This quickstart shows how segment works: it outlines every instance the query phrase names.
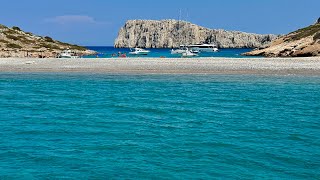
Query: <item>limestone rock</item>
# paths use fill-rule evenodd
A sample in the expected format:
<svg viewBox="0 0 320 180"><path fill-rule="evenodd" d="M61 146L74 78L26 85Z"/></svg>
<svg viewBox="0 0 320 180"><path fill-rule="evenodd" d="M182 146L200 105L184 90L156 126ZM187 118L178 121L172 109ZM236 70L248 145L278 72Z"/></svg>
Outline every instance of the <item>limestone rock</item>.
<svg viewBox="0 0 320 180"><path fill-rule="evenodd" d="M154 48L174 48L178 47L182 44L214 43L220 48L247 48L264 47L268 45L271 41L277 37L276 35L263 35L233 31L229 31L218 29L210 29L196 25L186 21L168 20L163 20L159 21L155 20L128 20L120 30L114 44L115 48L131 47Z"/></svg>

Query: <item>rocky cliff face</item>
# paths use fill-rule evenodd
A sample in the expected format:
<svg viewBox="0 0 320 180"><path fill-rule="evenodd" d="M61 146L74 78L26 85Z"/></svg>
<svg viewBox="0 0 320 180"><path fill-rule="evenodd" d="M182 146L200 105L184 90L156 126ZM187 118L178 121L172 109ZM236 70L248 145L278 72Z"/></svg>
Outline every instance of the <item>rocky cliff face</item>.
<svg viewBox="0 0 320 180"><path fill-rule="evenodd" d="M126 22L125 26L120 29L118 36L115 42L114 46L118 48L127 47L159 48L175 48L183 44L214 43L221 48L247 48L264 47L277 37L276 35L262 35L235 31L217 30L205 28L185 21L169 20L155 21L157 20L130 20Z"/></svg>
<svg viewBox="0 0 320 180"><path fill-rule="evenodd" d="M48 36L44 37L35 35L34 34L22 31L19 27L14 27L10 28L0 24L0 57L55 57L62 51L60 50L69 49L75 51L79 55L85 55L94 54L95 52L87 49L83 47L62 42L54 40Z"/></svg>
<svg viewBox="0 0 320 180"><path fill-rule="evenodd" d="M272 42L270 46L264 49L255 50L251 52L243 54L245 55L252 56L280 57L301 57L316 56L320 56L320 22L305 28L296 31L280 37Z"/></svg>

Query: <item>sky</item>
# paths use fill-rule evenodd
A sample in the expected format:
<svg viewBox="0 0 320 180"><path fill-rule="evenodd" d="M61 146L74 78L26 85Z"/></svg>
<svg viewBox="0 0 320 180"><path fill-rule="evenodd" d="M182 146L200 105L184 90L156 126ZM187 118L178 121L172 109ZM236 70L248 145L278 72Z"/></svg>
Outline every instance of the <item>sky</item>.
<svg viewBox="0 0 320 180"><path fill-rule="evenodd" d="M151 0L46 0L1 0L0 23L10 27L17 26L25 31L44 36L49 36L60 41L87 46L112 46L120 28L124 25L127 20L134 19L150 19L154 20L169 19L178 19L180 9L182 12L182 18L202 26L214 29L220 29L233 30L263 34L286 34L295 30L309 25L315 22L320 16L320 0L197 0L159 0L157 1Z"/></svg>

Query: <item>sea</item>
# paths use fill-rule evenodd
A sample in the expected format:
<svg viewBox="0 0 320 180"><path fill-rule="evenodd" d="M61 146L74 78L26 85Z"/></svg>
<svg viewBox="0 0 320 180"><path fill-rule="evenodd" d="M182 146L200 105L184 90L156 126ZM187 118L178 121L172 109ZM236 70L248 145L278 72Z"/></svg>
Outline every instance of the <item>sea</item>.
<svg viewBox="0 0 320 180"><path fill-rule="evenodd" d="M85 56L85 58L114 58L118 57L119 54L126 54L127 57L151 58L160 58L158 57L167 58L178 58L182 56L176 54L172 55L171 52L172 49L164 48L155 49L147 48L150 52L148 55L130 55L129 52L134 49L126 48L115 48L111 46L88 46L87 48L91 50L98 52L98 54L97 55ZM253 49L245 48L241 48L239 49L221 49L220 48L218 52L203 52L199 53L197 57L194 58L205 57L219 57L238 58L248 58L247 56L243 56L240 54L251 51Z"/></svg>
<svg viewBox="0 0 320 180"><path fill-rule="evenodd" d="M290 75L286 76L268 75L159 75L60 73L1 73L0 74L0 179L320 179L320 76L300 76Z"/></svg>

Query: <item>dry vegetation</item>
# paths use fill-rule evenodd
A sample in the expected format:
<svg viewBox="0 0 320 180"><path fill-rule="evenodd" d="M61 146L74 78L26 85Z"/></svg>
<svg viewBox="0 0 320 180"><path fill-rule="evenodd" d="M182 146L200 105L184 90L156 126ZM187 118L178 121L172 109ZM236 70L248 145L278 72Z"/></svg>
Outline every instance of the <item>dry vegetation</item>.
<svg viewBox="0 0 320 180"><path fill-rule="evenodd" d="M57 41L52 38L48 36L43 37L35 35L29 32L25 32L18 27L15 26L11 28L5 26L0 24L0 57L14 57L11 52L23 51L33 52L39 52L33 56L39 56L40 52L47 55L44 57L54 57L64 49L69 49L75 51L79 54L94 54L94 51L89 51L84 47L79 46L58 41ZM23 52L19 53L22 54L26 54ZM30 54L27 55L30 56Z"/></svg>
<svg viewBox="0 0 320 180"><path fill-rule="evenodd" d="M279 57L303 57L316 56L320 56L320 28L319 17L318 23L309 26L298 30L278 38L268 47L264 49L255 50L251 52L245 53L245 55L256 56Z"/></svg>
<svg viewBox="0 0 320 180"><path fill-rule="evenodd" d="M319 39L320 35L320 24L314 24L316 25L312 25L305 28L303 28L289 34L285 40L288 41L295 41L300 39L305 38L309 36L314 36L314 39L315 41Z"/></svg>

